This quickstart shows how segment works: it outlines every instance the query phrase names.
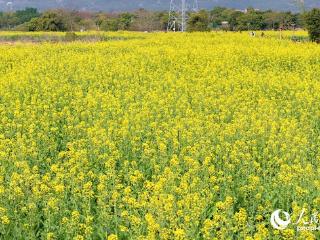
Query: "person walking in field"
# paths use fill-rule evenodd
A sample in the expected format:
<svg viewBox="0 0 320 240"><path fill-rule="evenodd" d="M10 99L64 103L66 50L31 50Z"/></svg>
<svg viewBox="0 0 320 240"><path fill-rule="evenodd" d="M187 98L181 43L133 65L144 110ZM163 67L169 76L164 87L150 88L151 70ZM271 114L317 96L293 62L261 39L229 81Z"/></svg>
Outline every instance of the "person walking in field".
<svg viewBox="0 0 320 240"><path fill-rule="evenodd" d="M251 33L250 31L250 36L253 37L257 36L256 35L254 31L252 31Z"/></svg>

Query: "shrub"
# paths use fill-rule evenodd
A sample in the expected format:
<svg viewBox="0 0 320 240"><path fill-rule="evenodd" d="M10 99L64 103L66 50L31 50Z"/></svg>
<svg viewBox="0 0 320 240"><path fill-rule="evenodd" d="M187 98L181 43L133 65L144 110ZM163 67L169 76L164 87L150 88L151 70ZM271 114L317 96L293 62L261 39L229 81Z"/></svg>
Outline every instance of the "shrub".
<svg viewBox="0 0 320 240"><path fill-rule="evenodd" d="M307 30L308 30L311 41L315 42L320 43L320 9L313 9L305 15L305 22Z"/></svg>
<svg viewBox="0 0 320 240"><path fill-rule="evenodd" d="M65 40L68 41L73 41L77 40L78 37L76 33L72 32L67 32L65 35Z"/></svg>

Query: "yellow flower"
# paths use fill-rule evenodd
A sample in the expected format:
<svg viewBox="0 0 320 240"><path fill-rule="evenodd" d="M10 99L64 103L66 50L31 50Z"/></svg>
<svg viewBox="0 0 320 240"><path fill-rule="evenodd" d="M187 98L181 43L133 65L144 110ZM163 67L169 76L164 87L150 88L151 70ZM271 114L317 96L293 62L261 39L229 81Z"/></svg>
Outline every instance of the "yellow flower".
<svg viewBox="0 0 320 240"><path fill-rule="evenodd" d="M121 232L128 232L128 228L126 226L120 225L119 228Z"/></svg>
<svg viewBox="0 0 320 240"><path fill-rule="evenodd" d="M6 225L10 223L10 220L8 216L1 216L1 220L2 224Z"/></svg>
<svg viewBox="0 0 320 240"><path fill-rule="evenodd" d="M73 211L71 215L71 218L73 222L78 222L80 217L80 213L77 211Z"/></svg>
<svg viewBox="0 0 320 240"><path fill-rule="evenodd" d="M50 232L48 233L47 234L47 238L46 236L47 240L51 240L56 239L54 237L54 233Z"/></svg>
<svg viewBox="0 0 320 240"><path fill-rule="evenodd" d="M18 43L10 45L0 43L0 206L1 235L5 240L39 235L44 238L79 239L92 239L104 233L106 239L128 238L133 239L262 239L285 238L312 239L317 237L315 232L297 232L292 224L299 220L301 210L306 209L300 223L310 221L311 213L319 213L320 198L312 194L320 191L320 161L319 146L320 112L319 108L320 90L319 46L311 43L296 44L290 40L292 32L282 31L283 39L279 41L278 32L265 31L267 37L251 39L248 34L232 32L207 32L191 34L122 32L99 33L91 32L77 33L79 39L97 36L108 41L57 43ZM270 221L270 213L280 208L290 213L291 223L285 230L273 230ZM28 38L64 38L65 33L28 33L0 31L0 39ZM297 30L294 34L307 39L307 32ZM37 227L43 221L44 228Z"/></svg>
<svg viewBox="0 0 320 240"><path fill-rule="evenodd" d="M246 225L247 219L247 213L245 209L243 208L241 208L235 215L235 219L238 225L238 226L242 226L242 227Z"/></svg>
<svg viewBox="0 0 320 240"><path fill-rule="evenodd" d="M73 238L75 240L84 240L85 239L82 235L78 235Z"/></svg>
<svg viewBox="0 0 320 240"><path fill-rule="evenodd" d="M117 235L113 234L112 234L108 236L107 239L108 240L118 240L118 239Z"/></svg>
<svg viewBox="0 0 320 240"><path fill-rule="evenodd" d="M62 193L64 190L64 185L60 184L58 186L57 184L54 188L57 193Z"/></svg>
<svg viewBox="0 0 320 240"><path fill-rule="evenodd" d="M175 239L185 239L185 231L183 229L179 228L175 230L174 233Z"/></svg>

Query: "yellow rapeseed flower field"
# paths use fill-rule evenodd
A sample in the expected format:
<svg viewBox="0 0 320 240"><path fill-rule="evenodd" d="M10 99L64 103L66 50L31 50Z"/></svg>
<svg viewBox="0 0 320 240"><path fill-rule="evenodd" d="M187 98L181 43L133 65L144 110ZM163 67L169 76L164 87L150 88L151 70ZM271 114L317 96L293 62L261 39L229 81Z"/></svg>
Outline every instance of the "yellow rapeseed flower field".
<svg viewBox="0 0 320 240"><path fill-rule="evenodd" d="M310 43L295 43L285 39L280 41L276 33L266 33L266 37L250 37L248 33L120 33L106 35L122 36L124 40L100 42L30 43L0 44L0 239L191 239L316 239L320 237L317 231L296 231L295 221L306 226L312 215L320 206L320 46ZM291 224L284 230L274 229L270 223L270 215L277 209L282 209L291 214ZM302 208L306 213L299 219Z"/></svg>

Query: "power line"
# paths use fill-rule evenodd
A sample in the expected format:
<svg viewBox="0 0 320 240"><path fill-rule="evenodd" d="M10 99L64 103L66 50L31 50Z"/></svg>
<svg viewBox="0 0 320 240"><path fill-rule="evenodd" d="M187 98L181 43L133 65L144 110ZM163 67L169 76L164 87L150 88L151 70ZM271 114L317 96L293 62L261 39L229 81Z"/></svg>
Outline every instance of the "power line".
<svg viewBox="0 0 320 240"><path fill-rule="evenodd" d="M198 1L196 0L171 0L170 3L169 18L167 27L167 31L178 31L185 32L187 29L188 12L193 11L198 11Z"/></svg>

